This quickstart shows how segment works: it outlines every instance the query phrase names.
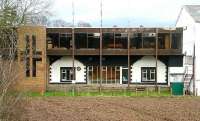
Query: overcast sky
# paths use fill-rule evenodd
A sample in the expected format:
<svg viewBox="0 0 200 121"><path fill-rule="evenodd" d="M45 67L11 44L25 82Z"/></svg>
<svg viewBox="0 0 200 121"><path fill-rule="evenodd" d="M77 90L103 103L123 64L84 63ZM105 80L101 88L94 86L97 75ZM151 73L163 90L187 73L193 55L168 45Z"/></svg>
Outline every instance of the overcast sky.
<svg viewBox="0 0 200 121"><path fill-rule="evenodd" d="M103 26L107 27L111 27L114 25L116 25L120 27L137 27L141 25L149 27L167 26L174 26L178 15L182 6L187 5L200 4L200 0L102 0L103 2ZM79 21L83 21L88 22L93 26L100 26L100 0L74 0L75 11L75 24ZM72 2L73 0L54 0L52 7L53 15L52 19L62 19L66 21L67 22L72 22Z"/></svg>

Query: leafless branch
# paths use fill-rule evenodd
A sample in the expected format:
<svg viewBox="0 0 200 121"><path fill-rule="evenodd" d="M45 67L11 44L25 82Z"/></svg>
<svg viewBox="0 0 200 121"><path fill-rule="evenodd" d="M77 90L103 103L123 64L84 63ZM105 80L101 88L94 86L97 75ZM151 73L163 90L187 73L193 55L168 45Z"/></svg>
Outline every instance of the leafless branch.
<svg viewBox="0 0 200 121"><path fill-rule="evenodd" d="M4 119L9 120L11 115L10 115L15 109L16 104L18 103L21 98L21 93L13 94L13 86L15 86L17 82L22 76L25 72L21 72L20 66L18 65L17 58L17 50L18 52L17 43L17 33L16 28L21 25L25 25L28 23L32 23L35 17L49 16L50 15L49 8L51 3L44 0L1 0L0 3L0 120Z"/></svg>

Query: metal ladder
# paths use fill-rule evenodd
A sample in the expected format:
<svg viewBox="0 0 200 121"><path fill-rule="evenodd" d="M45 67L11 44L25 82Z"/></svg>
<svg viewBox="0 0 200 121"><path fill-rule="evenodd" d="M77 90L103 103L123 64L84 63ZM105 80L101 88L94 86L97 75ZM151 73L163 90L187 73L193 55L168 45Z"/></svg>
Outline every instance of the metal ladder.
<svg viewBox="0 0 200 121"><path fill-rule="evenodd" d="M185 94L189 94L190 90L190 85L193 78L193 67L191 65L187 65L186 67L185 65L184 79L183 77L184 88Z"/></svg>

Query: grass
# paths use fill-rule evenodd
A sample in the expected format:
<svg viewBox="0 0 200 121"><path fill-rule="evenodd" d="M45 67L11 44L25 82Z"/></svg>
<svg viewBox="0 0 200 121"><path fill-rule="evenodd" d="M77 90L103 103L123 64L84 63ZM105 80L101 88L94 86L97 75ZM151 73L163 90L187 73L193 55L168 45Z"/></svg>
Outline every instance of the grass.
<svg viewBox="0 0 200 121"><path fill-rule="evenodd" d="M171 95L170 91L165 90L161 90L160 93L153 91L147 91L149 92L145 91L139 92L123 90L116 91L106 90L108 91L103 91L99 92L99 91L81 92L76 92L70 91L66 92L62 91L50 91L46 92L43 94L35 92L30 92L26 93L26 96L35 97L49 97L56 96L60 97L64 96L68 97L85 96L104 96L104 97L108 96L111 97L109 96L130 97L162 97L171 96Z"/></svg>

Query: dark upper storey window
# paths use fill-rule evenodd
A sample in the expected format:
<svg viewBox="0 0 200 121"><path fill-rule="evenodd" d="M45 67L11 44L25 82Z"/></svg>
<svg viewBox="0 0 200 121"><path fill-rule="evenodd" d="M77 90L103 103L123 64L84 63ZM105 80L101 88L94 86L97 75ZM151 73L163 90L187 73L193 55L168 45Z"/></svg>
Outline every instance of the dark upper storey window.
<svg viewBox="0 0 200 121"><path fill-rule="evenodd" d="M48 49L53 48L72 48L72 34L70 33L47 33L47 47Z"/></svg>
<svg viewBox="0 0 200 121"><path fill-rule="evenodd" d="M103 48L116 48L123 49L127 49L128 41L128 34L126 33L103 33L103 40L102 42Z"/></svg>
<svg viewBox="0 0 200 121"><path fill-rule="evenodd" d="M99 48L100 33L75 33L75 45L77 49L84 48Z"/></svg>
<svg viewBox="0 0 200 121"><path fill-rule="evenodd" d="M115 48L118 48L127 49L128 41L128 34L126 33L115 33L114 44L115 44Z"/></svg>
<svg viewBox="0 0 200 121"><path fill-rule="evenodd" d="M103 48L114 48L114 33L103 33L102 36L103 36L102 43Z"/></svg>
<svg viewBox="0 0 200 121"><path fill-rule="evenodd" d="M133 33L131 34L130 35L130 48L135 49L143 48L142 47L142 33Z"/></svg>
<svg viewBox="0 0 200 121"><path fill-rule="evenodd" d="M88 38L87 40L88 36L87 38L87 33L75 33L75 46L77 49L84 48L88 48Z"/></svg>
<svg viewBox="0 0 200 121"><path fill-rule="evenodd" d="M161 49L169 49L170 47L170 34L168 33L159 33L158 36L158 48Z"/></svg>
<svg viewBox="0 0 200 121"><path fill-rule="evenodd" d="M47 38L48 48L59 48L59 33L47 33Z"/></svg>
<svg viewBox="0 0 200 121"><path fill-rule="evenodd" d="M100 45L99 41L100 43L100 33L88 33L88 48L99 48L99 43Z"/></svg>
<svg viewBox="0 0 200 121"><path fill-rule="evenodd" d="M143 48L155 48L156 37L156 33L143 33Z"/></svg>
<svg viewBox="0 0 200 121"><path fill-rule="evenodd" d="M182 37L182 34L180 33L172 33L171 47L173 49L180 49L181 47L181 43L182 39L181 41Z"/></svg>
<svg viewBox="0 0 200 121"><path fill-rule="evenodd" d="M59 44L61 48L68 48L68 49L72 47L72 41L71 43L72 37L73 36L69 33L61 33L60 36L60 42L59 40L60 44Z"/></svg>

